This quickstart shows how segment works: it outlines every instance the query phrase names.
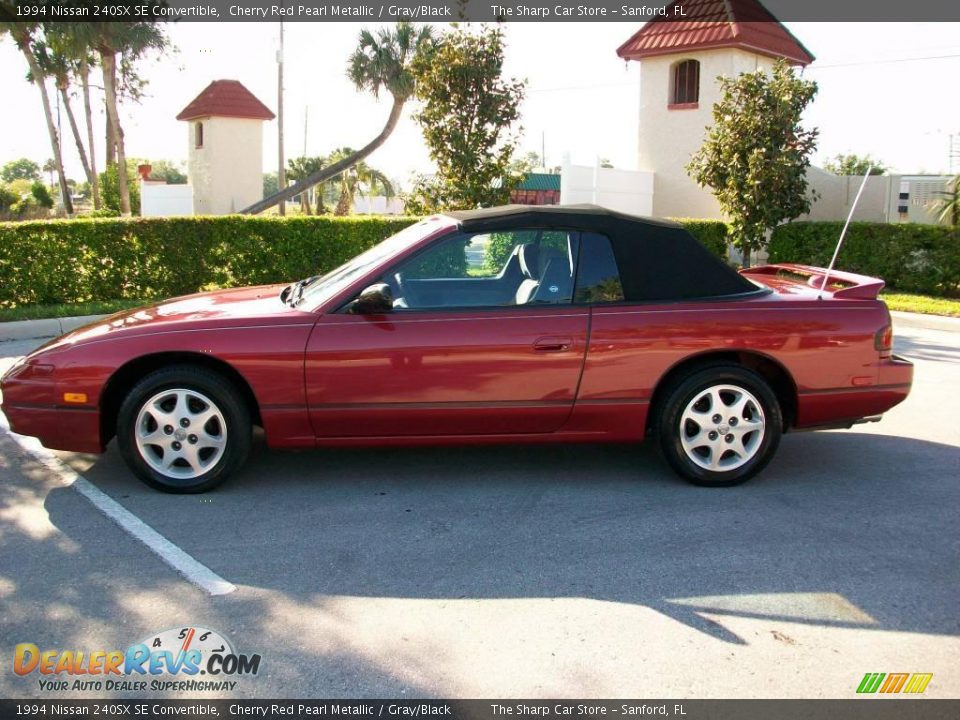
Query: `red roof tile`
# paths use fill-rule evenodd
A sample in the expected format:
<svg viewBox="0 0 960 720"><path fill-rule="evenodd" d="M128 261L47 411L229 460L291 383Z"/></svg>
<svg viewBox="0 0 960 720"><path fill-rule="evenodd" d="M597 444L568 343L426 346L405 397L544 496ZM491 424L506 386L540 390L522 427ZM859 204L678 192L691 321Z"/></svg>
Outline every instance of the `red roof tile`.
<svg viewBox="0 0 960 720"><path fill-rule="evenodd" d="M686 15L681 19L671 14L648 22L616 51L619 56L628 60L637 60L647 57L679 53L683 51L733 47L740 48L773 57L782 57L795 64L806 65L814 61L814 56L757 0L687 0L682 6L675 6L673 12L680 7Z"/></svg>
<svg viewBox="0 0 960 720"><path fill-rule="evenodd" d="M176 116L176 120L190 120L209 116L271 120L276 116L241 83L235 80L217 80L212 82Z"/></svg>

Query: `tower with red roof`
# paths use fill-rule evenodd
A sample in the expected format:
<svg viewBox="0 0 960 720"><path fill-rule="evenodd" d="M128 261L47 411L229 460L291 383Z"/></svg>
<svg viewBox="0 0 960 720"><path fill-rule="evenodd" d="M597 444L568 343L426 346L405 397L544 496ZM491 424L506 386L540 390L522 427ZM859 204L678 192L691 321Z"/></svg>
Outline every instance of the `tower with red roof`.
<svg viewBox="0 0 960 720"><path fill-rule="evenodd" d="M720 217L719 207L710 192L697 186L688 176L685 167L691 157L702 145L706 127L712 124L712 106L721 98L717 76L735 77L741 73L771 68L777 58L784 58L793 65L805 66L814 61L813 55L757 0L687 0L681 5L673 6L668 14L646 24L618 48L617 54L627 61L640 61L639 170L654 173L653 215L667 217Z"/></svg>
<svg viewBox="0 0 960 720"><path fill-rule="evenodd" d="M194 215L214 215L234 213L261 199L263 195L262 141L262 125L276 116L241 83L235 80L214 80L177 115L177 119L188 123L188 174L193 190Z"/></svg>

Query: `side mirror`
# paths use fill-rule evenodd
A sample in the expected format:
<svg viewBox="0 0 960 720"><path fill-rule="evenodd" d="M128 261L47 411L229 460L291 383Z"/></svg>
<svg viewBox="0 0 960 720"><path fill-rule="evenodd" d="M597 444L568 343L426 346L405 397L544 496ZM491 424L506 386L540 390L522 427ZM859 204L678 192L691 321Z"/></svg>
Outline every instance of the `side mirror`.
<svg viewBox="0 0 960 720"><path fill-rule="evenodd" d="M369 286L362 291L356 300L351 303L348 311L352 314L374 315L392 312L393 306L393 296L389 285L385 283L378 283Z"/></svg>

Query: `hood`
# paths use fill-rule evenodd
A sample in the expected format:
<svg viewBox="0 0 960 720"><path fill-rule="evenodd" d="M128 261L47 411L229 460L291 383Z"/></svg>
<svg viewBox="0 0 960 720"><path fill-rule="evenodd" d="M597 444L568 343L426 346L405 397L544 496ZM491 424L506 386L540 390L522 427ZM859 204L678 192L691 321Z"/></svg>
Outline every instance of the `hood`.
<svg viewBox="0 0 960 720"><path fill-rule="evenodd" d="M49 350L55 347L105 339L114 335L134 336L147 333L168 332L182 329L199 330L261 324L267 322L274 325L280 323L301 324L316 318L316 314L295 309L280 300L280 294L286 285L278 284L213 291L179 297L114 314L65 334L38 349Z"/></svg>

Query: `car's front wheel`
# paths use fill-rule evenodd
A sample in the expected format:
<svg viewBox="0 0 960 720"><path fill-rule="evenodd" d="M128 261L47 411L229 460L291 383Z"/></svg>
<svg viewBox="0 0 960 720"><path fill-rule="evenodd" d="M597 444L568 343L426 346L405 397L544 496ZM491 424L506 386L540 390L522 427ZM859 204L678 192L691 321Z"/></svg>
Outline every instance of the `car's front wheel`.
<svg viewBox="0 0 960 720"><path fill-rule="evenodd" d="M782 430L782 414L777 398L763 378L750 370L738 365L715 365L696 371L677 381L668 390L655 421L660 449L671 467L683 477L694 484L713 487L730 486L742 483L760 471L771 459L779 443Z"/></svg>
<svg viewBox="0 0 960 720"><path fill-rule="evenodd" d="M242 397L231 383L219 375L203 368L182 365L162 369L149 374L134 386L120 407L117 428L118 446L127 464L144 483L158 490L175 493L194 493L206 491L220 484L243 463L250 449L251 429L250 415Z"/></svg>

